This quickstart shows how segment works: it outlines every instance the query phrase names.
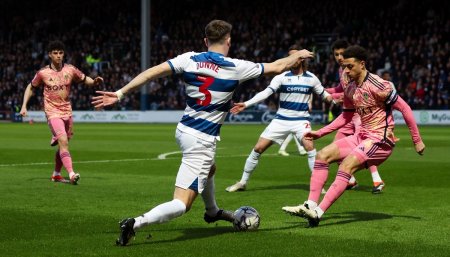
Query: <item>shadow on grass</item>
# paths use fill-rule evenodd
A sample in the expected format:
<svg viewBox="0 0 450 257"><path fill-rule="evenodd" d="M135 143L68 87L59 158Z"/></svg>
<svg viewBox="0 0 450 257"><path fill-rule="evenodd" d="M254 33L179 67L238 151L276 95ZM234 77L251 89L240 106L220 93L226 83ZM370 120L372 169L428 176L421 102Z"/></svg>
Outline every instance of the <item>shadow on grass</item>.
<svg viewBox="0 0 450 257"><path fill-rule="evenodd" d="M206 238L213 237L225 234L244 233L252 233L260 231L273 231L286 230L296 228L303 225L298 223L296 223L293 225L283 227L269 228L259 229L255 231L241 232L235 230L231 225L227 227L217 227L219 226L211 227L202 227L190 228L174 229L170 229L170 231L181 231L182 235L181 235L176 238L164 240L154 240L152 236L148 236L154 232L163 231L161 230L153 230L149 233L150 232L143 232L138 234L137 236L146 236L148 240L141 242L135 244L132 240L129 246L145 245L150 244L154 244L169 243Z"/></svg>
<svg viewBox="0 0 450 257"><path fill-rule="evenodd" d="M330 216L323 218L320 223L319 227L328 226L341 225L356 222L365 222L369 221L382 220L396 218L410 219L419 220L422 218L421 217L402 215L393 215L385 213L368 212L356 211L351 212L347 212L335 214L330 214ZM300 218L303 221L305 221L305 227L307 224L306 219Z"/></svg>
<svg viewBox="0 0 450 257"><path fill-rule="evenodd" d="M297 189L309 192L310 188L309 184L287 184L283 185L278 185L263 187L247 188L246 191L251 191L270 190L286 190ZM346 190L349 192L353 191L372 192L372 186L360 185L359 183L358 188L350 190ZM327 189L327 186L324 188Z"/></svg>
<svg viewBox="0 0 450 257"><path fill-rule="evenodd" d="M286 184L284 185L277 185L265 187L258 187L246 189L246 191L252 191L269 190L284 190L299 189L305 191L309 191L309 184Z"/></svg>

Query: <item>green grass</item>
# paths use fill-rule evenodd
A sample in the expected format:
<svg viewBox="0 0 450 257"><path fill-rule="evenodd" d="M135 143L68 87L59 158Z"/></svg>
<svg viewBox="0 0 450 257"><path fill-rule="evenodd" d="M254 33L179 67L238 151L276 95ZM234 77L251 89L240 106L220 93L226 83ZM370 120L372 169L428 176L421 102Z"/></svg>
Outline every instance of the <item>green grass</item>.
<svg viewBox="0 0 450 257"><path fill-rule="evenodd" d="M450 154L450 127L420 127L427 148L422 158L415 153L406 127L396 127L396 135L401 138L390 159L378 168L387 186L382 195L371 195L371 180L369 171L359 171L357 178L361 186L358 190L346 192L329 210L318 228L306 229L304 220L283 214L281 206L299 204L307 198L309 185L309 174L306 157L297 156L293 141L288 150L292 155L288 157L275 156L278 146L271 147L262 157L246 192L226 193L224 188L239 180L245 160L263 129L264 125L225 125L222 129L222 140L218 145L217 155L216 194L219 206L228 209L235 209L243 205L251 205L261 213L261 226L257 232L235 232L229 223L206 224L203 220L203 202L198 199L189 213L169 223L151 226L139 231L129 247L115 247L114 242L118 235L118 221L123 218L141 215L156 205L171 199L176 175L180 161L180 154L169 155L167 160L156 160L159 154L178 150L174 137L175 125L121 124L75 124L75 136L70 145L75 168L81 175L80 185L76 186L50 182L54 150L49 146L50 133L46 124L16 124L0 123L0 215L1 219L0 256L359 256L450 256ZM333 137L329 136L316 142L318 150L329 143ZM333 182L337 166L332 164L328 184ZM113 162L95 162L101 160L125 160Z"/></svg>

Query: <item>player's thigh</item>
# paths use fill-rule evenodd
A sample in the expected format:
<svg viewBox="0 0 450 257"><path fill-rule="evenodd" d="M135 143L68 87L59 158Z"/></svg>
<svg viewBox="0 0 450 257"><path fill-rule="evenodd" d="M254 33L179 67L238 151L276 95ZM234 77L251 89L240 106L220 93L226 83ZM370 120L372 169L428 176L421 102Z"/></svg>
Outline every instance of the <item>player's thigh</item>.
<svg viewBox="0 0 450 257"><path fill-rule="evenodd" d="M343 160L346 156L348 156L351 152L357 145L357 138L353 136L343 138L337 141L333 142L322 149L317 153L316 159L328 162L329 163Z"/></svg>
<svg viewBox="0 0 450 257"><path fill-rule="evenodd" d="M48 121L48 125L52 134L51 144L52 146L57 144L58 142L59 144L59 140L61 137L65 137L62 139L68 140L67 138L67 134L65 122L62 118L53 118L49 120Z"/></svg>
<svg viewBox="0 0 450 257"><path fill-rule="evenodd" d="M367 168L374 165L378 166L384 162L391 155L393 150L393 146L385 142L380 142L376 140L369 139L365 139L359 143L357 147L355 147L351 154L352 155L357 157L359 161L362 165L362 168Z"/></svg>
<svg viewBox="0 0 450 257"><path fill-rule="evenodd" d="M291 133L291 129L290 126L289 121L286 121L277 119L273 119L260 136L260 138L264 138L272 141L276 143L281 145L289 134Z"/></svg>
<svg viewBox="0 0 450 257"><path fill-rule="evenodd" d="M210 171L214 164L214 161L216 146L215 142L208 142L186 133L177 130L176 138L179 146L182 152L182 162L179 169L176 180L176 186L185 189L191 189L199 193L202 192L207 181Z"/></svg>
<svg viewBox="0 0 450 257"><path fill-rule="evenodd" d="M63 119L64 123L67 136L68 140L70 140L72 138L73 134L73 118L71 117L67 117L69 118Z"/></svg>
<svg viewBox="0 0 450 257"><path fill-rule="evenodd" d="M360 160L359 156L356 155L352 152L343 159L339 166L339 170L347 173L352 174L357 171L364 168L364 163Z"/></svg>

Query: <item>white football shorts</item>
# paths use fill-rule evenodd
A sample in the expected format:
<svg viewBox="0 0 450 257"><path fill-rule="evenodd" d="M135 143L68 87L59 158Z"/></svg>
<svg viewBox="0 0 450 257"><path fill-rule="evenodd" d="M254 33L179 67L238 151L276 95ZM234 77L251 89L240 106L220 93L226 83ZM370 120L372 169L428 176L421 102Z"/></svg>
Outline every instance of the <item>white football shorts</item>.
<svg viewBox="0 0 450 257"><path fill-rule="evenodd" d="M175 186L185 189L191 189L199 193L202 192L206 184L210 170L215 161L216 143L206 141L176 129L176 140L182 152L182 161L176 179Z"/></svg>
<svg viewBox="0 0 450 257"><path fill-rule="evenodd" d="M276 143L281 145L288 135L292 133L296 136L299 141L302 139L305 133L311 131L310 121L306 120L287 120L273 119L260 136L263 138L268 139Z"/></svg>

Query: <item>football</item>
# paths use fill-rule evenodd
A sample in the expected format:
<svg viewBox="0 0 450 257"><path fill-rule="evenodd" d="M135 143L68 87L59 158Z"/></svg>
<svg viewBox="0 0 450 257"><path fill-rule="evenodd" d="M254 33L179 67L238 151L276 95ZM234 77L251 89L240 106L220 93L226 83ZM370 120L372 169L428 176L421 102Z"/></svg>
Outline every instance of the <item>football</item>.
<svg viewBox="0 0 450 257"><path fill-rule="evenodd" d="M255 208L248 206L243 206L239 208L234 212L234 217L233 226L237 231L241 231L254 230L258 229L258 228L260 224L260 217L258 212Z"/></svg>

